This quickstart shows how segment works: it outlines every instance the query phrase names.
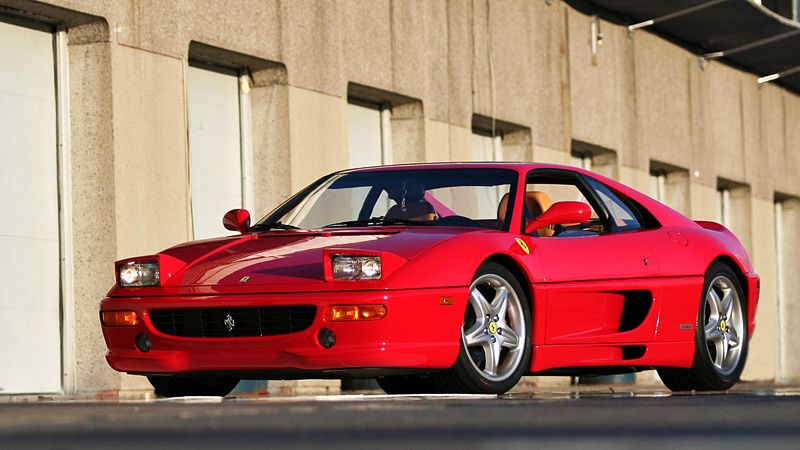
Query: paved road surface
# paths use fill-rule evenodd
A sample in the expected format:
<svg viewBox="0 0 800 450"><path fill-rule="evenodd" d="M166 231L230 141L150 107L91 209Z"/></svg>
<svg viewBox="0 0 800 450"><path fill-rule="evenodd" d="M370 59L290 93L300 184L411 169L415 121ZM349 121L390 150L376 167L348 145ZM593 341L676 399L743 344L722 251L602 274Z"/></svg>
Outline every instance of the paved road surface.
<svg viewBox="0 0 800 450"><path fill-rule="evenodd" d="M91 448L138 449L173 448L212 449L259 448L423 448L482 449L547 448L682 449L705 448L746 449L800 449L800 390L739 392L734 394L668 395L661 393L616 393L601 388L569 393L518 394L506 396L397 397L369 395L292 398L261 398L191 399L140 402L66 401L0 402L0 448Z"/></svg>

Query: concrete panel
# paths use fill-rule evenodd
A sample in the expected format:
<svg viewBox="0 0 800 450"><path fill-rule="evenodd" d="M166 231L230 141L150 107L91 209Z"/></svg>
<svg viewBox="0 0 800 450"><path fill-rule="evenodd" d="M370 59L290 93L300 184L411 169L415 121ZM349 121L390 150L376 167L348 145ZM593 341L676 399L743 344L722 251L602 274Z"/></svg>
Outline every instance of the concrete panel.
<svg viewBox="0 0 800 450"><path fill-rule="evenodd" d="M480 89L487 87L493 91L494 105L489 106L495 110L495 117L530 128L533 122L535 102L530 101L534 96L533 85L530 81L532 70L534 16L533 3L527 0L505 0L486 3L491 5L490 16L492 33L490 54L483 56L490 60L494 79L490 80L494 85L479 86ZM486 110L475 109L475 113L491 116L492 109ZM477 54L475 58L480 59L483 55Z"/></svg>
<svg viewBox="0 0 800 450"><path fill-rule="evenodd" d="M392 72L393 42L392 27L386 25L392 23L392 16L389 0L349 0L340 4L341 9L340 16L341 24L346 32L342 33L342 52L344 71L345 76L348 81L392 91Z"/></svg>
<svg viewBox="0 0 800 450"><path fill-rule="evenodd" d="M454 125L449 126L449 133L450 153L449 160L457 162L460 161L471 161L472 143L472 129Z"/></svg>
<svg viewBox="0 0 800 450"><path fill-rule="evenodd" d="M785 103L782 91L773 85L766 85L761 88L760 95L761 152L767 161L773 188L777 191L788 193L795 193L790 188L789 175L787 171L789 159L787 153L785 122Z"/></svg>
<svg viewBox="0 0 800 450"><path fill-rule="evenodd" d="M255 195L254 210L250 213L256 218L261 218L292 195L290 171L289 110L288 86L279 82L256 85L250 91L252 118L254 178L254 191Z"/></svg>
<svg viewBox="0 0 800 450"><path fill-rule="evenodd" d="M750 75L737 73L739 78L741 97L742 127L742 138L744 149L744 166L745 180L751 187L751 193L755 198L764 199L772 199L774 193L773 186L774 181L770 172L770 164L763 151L762 146L763 140L761 122L761 90Z"/></svg>
<svg viewBox="0 0 800 450"><path fill-rule="evenodd" d="M177 59L120 46L113 53L115 162L115 193L117 201L117 249L119 258L152 253L187 240L190 236L187 139L184 88L184 63Z"/></svg>
<svg viewBox="0 0 800 450"><path fill-rule="evenodd" d="M282 49L280 57L275 59L284 63L288 70L288 81L290 85L296 86L345 97L347 86L344 75L343 56L343 38L350 31L345 29L342 17L341 0L333 0L321 2L312 0L281 1L281 15ZM363 64L371 64L365 60Z"/></svg>
<svg viewBox="0 0 800 450"><path fill-rule="evenodd" d="M601 20L596 23L593 18L581 14L573 10L569 10L568 18L571 114L572 133L573 139L615 151L621 160L624 150L628 148L632 133L631 129L635 123L629 73L632 69L629 60L633 43L627 36L627 29ZM597 44L597 55L592 55L591 30L593 22L599 27L604 37L601 45Z"/></svg>
<svg viewBox="0 0 800 450"><path fill-rule="evenodd" d="M570 153L556 148L551 148L540 146L534 146L533 151L533 161L540 163L559 164L565 165L570 163Z"/></svg>
<svg viewBox="0 0 800 450"><path fill-rule="evenodd" d="M470 128L449 124L434 120L426 119L425 124L425 162L434 162L467 161L471 161L472 141L472 132Z"/></svg>
<svg viewBox="0 0 800 450"><path fill-rule="evenodd" d="M530 2L519 0L510 0L502 2L473 2L473 38L474 44L472 65L474 69L473 80L473 112L488 117L494 117L523 126L530 127L534 114L534 103L530 101L534 94L533 86L529 81L532 68L531 61L533 38L533 10Z"/></svg>
<svg viewBox="0 0 800 450"><path fill-rule="evenodd" d="M716 186L708 186L692 179L691 186L692 193L691 204L691 218L694 220L701 220L718 222L717 200L718 194Z"/></svg>
<svg viewBox="0 0 800 450"><path fill-rule="evenodd" d="M426 72L416 75L425 77L425 82L418 85L426 88L425 94L413 95L414 87L409 85L411 80L420 81L407 71L415 72L415 68L406 63L411 58L405 57L402 61L396 60L394 64L394 80L395 88L400 92L407 92L411 95L424 99L426 114L433 119L448 121L450 102L450 88L451 78L468 78L468 70L463 70L458 66L451 67L448 63L450 56L449 27L447 26L449 18L448 4L445 0L423 2L405 2L401 5L414 5L421 3L425 5L424 15L426 26L424 39L420 40L418 36L417 27L409 25L415 24L418 19L412 16L406 19L405 33L414 37L413 41L404 45L413 45L416 51L426 56ZM396 10L399 2L394 2ZM395 11L395 17L399 13Z"/></svg>
<svg viewBox="0 0 800 450"><path fill-rule="evenodd" d="M619 171L620 176L619 181L624 184L637 190L648 195L650 187L650 175L649 171L624 166L620 166Z"/></svg>
<svg viewBox="0 0 800 450"><path fill-rule="evenodd" d="M447 62L448 68L447 117L438 119L446 120L455 125L470 127L473 114L473 100L472 93L474 81L474 70L473 65L474 53L473 44L472 11L469 3L456 0L449 0L447 4L447 27L448 47Z"/></svg>
<svg viewBox="0 0 800 450"><path fill-rule="evenodd" d="M533 19L532 72L526 79L533 84L533 98L528 100L534 107L535 122L532 127L534 145L558 149L568 149L571 141L571 133L569 123L570 106L567 32L566 19L570 8L562 2L531 2L534 15Z"/></svg>
<svg viewBox="0 0 800 450"><path fill-rule="evenodd" d="M290 164L291 180L291 192L296 192L325 174L347 168L348 164L346 109L347 102L342 98L290 86L288 91L289 105L289 137L291 152Z"/></svg>
<svg viewBox="0 0 800 450"><path fill-rule="evenodd" d="M752 203L754 216L760 218L758 232L753 235L753 249L750 254L755 270L761 276L761 291L756 318L756 328L750 344L748 360L742 378L746 380L776 380L776 372L778 365L776 347L778 332L776 296L775 260L774 252L775 244L774 202L754 199Z"/></svg>
<svg viewBox="0 0 800 450"><path fill-rule="evenodd" d="M701 113L698 132L704 133L703 147L698 149L701 154L713 155L713 168L716 176L738 181L745 181L744 158L742 94L740 80L736 73L729 68L718 64L708 64L703 71L699 72Z"/></svg>
<svg viewBox="0 0 800 450"><path fill-rule="evenodd" d="M447 27L433 26L428 15L429 11L441 14L438 20L444 19L443 2L393 2L387 7L390 17L387 22L390 23L388 41L391 51L387 53L391 58L387 66L391 71L390 75L391 89L396 92L418 98L426 98L430 90L429 85L434 82L438 82L438 101L426 103L426 107L437 107L436 117L446 119L447 97L440 94L447 92L447 66L439 63L447 58ZM365 34L364 39L374 39L383 33L375 35ZM369 65L376 64L373 59ZM435 70L435 75L430 73Z"/></svg>
<svg viewBox="0 0 800 450"><path fill-rule="evenodd" d="M469 12L469 28L465 38L472 42L470 65L472 72L471 84L472 90L472 109L474 113L492 117L492 99L491 82L492 76L489 61L490 50L489 41L489 11L487 2L470 2L471 8Z"/></svg>
<svg viewBox="0 0 800 450"><path fill-rule="evenodd" d="M425 162L446 162L450 160L450 129L453 127L446 123L437 120L425 119Z"/></svg>
<svg viewBox="0 0 800 450"><path fill-rule="evenodd" d="M527 128L517 130L508 133L503 137L502 144L502 156L504 161L533 161L533 156L532 139L531 130Z"/></svg>
<svg viewBox="0 0 800 450"><path fill-rule="evenodd" d="M425 124L423 106L421 102L415 101L396 106L392 108L390 123L392 144L392 162L396 164L421 162L425 162L425 132L424 128Z"/></svg>
<svg viewBox="0 0 800 450"><path fill-rule="evenodd" d="M693 132L692 113L690 106L690 64L698 65L688 53L676 46L645 32L637 32L634 37L635 70L636 88L637 151L645 152L651 158L677 166L685 166L693 147L692 136Z"/></svg>
<svg viewBox="0 0 800 450"><path fill-rule="evenodd" d="M265 2L258 0L242 0L236 2L236 8L226 1L178 0L164 3L154 0L139 0L133 3L84 1L81 6L107 18L112 24L112 35L114 40L122 44L184 59L188 56L188 42L193 40L269 59L276 59L280 53L281 31L281 2Z"/></svg>
<svg viewBox="0 0 800 450"><path fill-rule="evenodd" d="M800 194L800 177L797 176L800 171L800 130L798 126L800 123L800 97L783 91L784 102L785 106L784 111L783 123L785 132L785 153L787 156L785 169L786 171L786 187L788 191L795 195Z"/></svg>

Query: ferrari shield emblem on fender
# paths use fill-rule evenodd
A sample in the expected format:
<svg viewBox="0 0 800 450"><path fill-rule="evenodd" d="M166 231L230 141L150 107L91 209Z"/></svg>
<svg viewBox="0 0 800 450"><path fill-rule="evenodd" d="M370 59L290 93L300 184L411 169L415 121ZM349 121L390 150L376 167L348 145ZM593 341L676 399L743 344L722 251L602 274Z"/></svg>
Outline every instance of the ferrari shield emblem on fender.
<svg viewBox="0 0 800 450"><path fill-rule="evenodd" d="M223 323L227 327L228 331L232 331L233 330L235 326L235 322L233 318L229 313Z"/></svg>
<svg viewBox="0 0 800 450"><path fill-rule="evenodd" d="M525 242L521 239L519 238L517 238L515 239L518 244L526 254L530 254L530 252L529 248Z"/></svg>

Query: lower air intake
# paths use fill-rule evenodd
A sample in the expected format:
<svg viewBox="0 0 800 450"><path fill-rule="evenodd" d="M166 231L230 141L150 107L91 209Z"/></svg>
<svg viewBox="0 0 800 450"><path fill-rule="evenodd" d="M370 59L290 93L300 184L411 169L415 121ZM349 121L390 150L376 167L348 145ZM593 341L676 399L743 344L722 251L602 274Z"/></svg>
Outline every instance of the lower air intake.
<svg viewBox="0 0 800 450"><path fill-rule="evenodd" d="M159 310L149 311L150 320L157 331L169 335L183 337L208 338L250 337L284 335L298 332L308 329L312 324L316 314L316 306L293 306L248 307L238 308L210 308Z"/></svg>

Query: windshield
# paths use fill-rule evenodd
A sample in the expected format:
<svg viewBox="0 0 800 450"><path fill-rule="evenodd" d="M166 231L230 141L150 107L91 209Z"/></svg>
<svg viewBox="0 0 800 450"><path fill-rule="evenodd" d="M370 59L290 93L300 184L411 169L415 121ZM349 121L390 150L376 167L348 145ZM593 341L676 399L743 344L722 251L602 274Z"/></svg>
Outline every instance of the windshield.
<svg viewBox="0 0 800 450"><path fill-rule="evenodd" d="M462 226L504 229L505 216L498 218L498 208L506 195L515 188L517 173L509 169L464 168L454 169L391 170L335 174L321 180L300 193L256 224L253 228L319 228L394 225L435 226Z"/></svg>

